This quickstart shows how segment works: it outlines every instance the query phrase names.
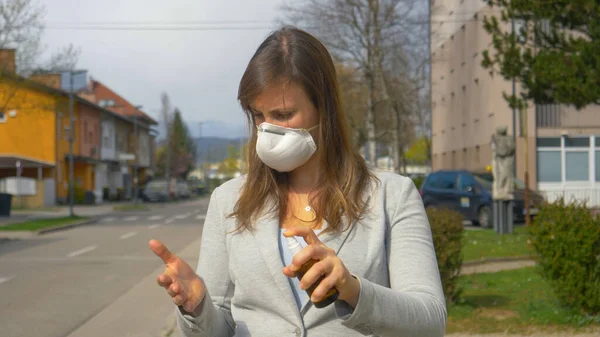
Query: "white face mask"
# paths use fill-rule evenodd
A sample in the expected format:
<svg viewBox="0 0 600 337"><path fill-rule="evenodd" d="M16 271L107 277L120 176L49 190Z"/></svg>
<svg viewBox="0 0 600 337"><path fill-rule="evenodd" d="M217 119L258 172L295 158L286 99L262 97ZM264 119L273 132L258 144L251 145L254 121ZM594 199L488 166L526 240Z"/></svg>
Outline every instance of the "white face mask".
<svg viewBox="0 0 600 337"><path fill-rule="evenodd" d="M308 129L298 129L283 127L263 122L257 127L258 131L258 135L256 147L257 154L264 164L280 172L289 172L299 167L308 161L315 152L317 147L309 131L313 130L319 126L318 124Z"/></svg>

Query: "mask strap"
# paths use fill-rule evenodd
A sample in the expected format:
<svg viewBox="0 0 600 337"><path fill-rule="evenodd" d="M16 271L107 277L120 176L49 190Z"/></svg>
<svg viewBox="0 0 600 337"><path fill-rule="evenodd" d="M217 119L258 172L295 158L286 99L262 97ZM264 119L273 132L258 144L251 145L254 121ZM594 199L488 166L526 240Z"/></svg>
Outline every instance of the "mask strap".
<svg viewBox="0 0 600 337"><path fill-rule="evenodd" d="M321 125L319 124L318 124L306 130L310 132L311 131L319 127Z"/></svg>

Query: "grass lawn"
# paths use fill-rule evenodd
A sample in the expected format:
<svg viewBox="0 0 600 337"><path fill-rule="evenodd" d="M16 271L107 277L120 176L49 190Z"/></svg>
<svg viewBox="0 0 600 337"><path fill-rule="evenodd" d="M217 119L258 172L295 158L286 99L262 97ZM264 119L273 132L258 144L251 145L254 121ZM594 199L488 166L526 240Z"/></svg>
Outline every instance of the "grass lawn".
<svg viewBox="0 0 600 337"><path fill-rule="evenodd" d="M548 283L543 280L535 267L492 273L461 276L460 283L464 290L460 302L449 306L448 310L449 314L447 332L487 333L496 332L525 333L533 329L544 331L558 331L567 330L600 329L600 316L585 316L574 310L561 307L558 303Z"/></svg>
<svg viewBox="0 0 600 337"><path fill-rule="evenodd" d="M39 212L56 212L60 211L60 207L51 207L33 208L13 207L10 212L20 213Z"/></svg>
<svg viewBox="0 0 600 337"><path fill-rule="evenodd" d="M76 217L67 217L44 219L39 219L28 221L21 223L12 224L5 226L0 226L0 230L5 231L34 231L42 229L47 228L66 225L82 221L88 219L85 217Z"/></svg>
<svg viewBox="0 0 600 337"><path fill-rule="evenodd" d="M464 236L463 247L462 251L464 261L472 261L493 258L518 257L535 256L535 251L527 245L528 235L524 226L517 226L512 234L499 235L491 229L481 230L466 230Z"/></svg>
<svg viewBox="0 0 600 337"><path fill-rule="evenodd" d="M142 211L149 210L148 206L141 203L137 204L130 204L118 205L113 207L113 210L118 211Z"/></svg>

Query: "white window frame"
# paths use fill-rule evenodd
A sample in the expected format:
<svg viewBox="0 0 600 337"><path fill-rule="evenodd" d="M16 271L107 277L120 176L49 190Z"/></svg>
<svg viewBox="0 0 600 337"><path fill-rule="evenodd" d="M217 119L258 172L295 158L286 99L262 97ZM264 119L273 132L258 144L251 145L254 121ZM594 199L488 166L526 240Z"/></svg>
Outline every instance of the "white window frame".
<svg viewBox="0 0 600 337"><path fill-rule="evenodd" d="M591 179L594 185L600 187L600 177L596 177L596 166L595 168L596 160L596 152L600 150L600 145L596 145L596 139L600 139L600 135L596 136L592 136L591 139L592 143L590 145L591 150L590 163L592 169L593 167L593 171L591 173Z"/></svg>
<svg viewBox="0 0 600 337"><path fill-rule="evenodd" d="M566 147L566 136L560 136L561 142L559 147L538 147L536 151L560 151L561 155L561 182L542 182L538 181L538 190L552 194L556 194L560 195L564 193L565 198L569 198L575 195L585 196L588 200L588 206L595 207L600 205L600 181L596 181L596 151L600 151L600 146L596 146L596 140L600 135L589 135L590 143L589 147ZM587 152L589 161L588 166L589 173L588 180L582 181L566 181L566 153ZM587 136L583 135L581 136L572 136L572 138L584 138ZM540 164L536 161L536 166Z"/></svg>
<svg viewBox="0 0 600 337"><path fill-rule="evenodd" d="M564 144L564 137L560 137L560 147L537 147L536 152L536 174L537 176L538 167L540 163L537 160L537 152L559 152L561 159L561 181L555 182L540 182L538 176L538 185L562 186L565 180L565 174L566 165L565 167ZM544 138L558 138L556 137L541 137Z"/></svg>
<svg viewBox="0 0 600 337"><path fill-rule="evenodd" d="M590 142L588 147L566 147L566 137L561 137L561 146L562 150L561 159L561 163L563 170L563 175L562 180L565 185L571 186L575 184L584 184L583 186L588 187L588 184L592 184L594 177L592 173L592 169L596 170L595 169L594 165L591 161L595 159L592 153L593 146L592 145L595 140L593 136L588 136ZM584 153L587 152L588 156L588 180L568 181L566 178L566 153ZM585 137L570 137L573 138L587 138Z"/></svg>

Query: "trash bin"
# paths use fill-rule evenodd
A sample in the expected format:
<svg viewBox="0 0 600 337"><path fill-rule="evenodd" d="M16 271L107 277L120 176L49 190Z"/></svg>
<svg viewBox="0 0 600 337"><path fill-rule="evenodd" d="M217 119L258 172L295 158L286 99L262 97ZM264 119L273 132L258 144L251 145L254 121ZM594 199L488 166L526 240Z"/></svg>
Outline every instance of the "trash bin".
<svg viewBox="0 0 600 337"><path fill-rule="evenodd" d="M10 194L4 193L0 193L0 216L6 216L6 217L10 216L11 207L12 195Z"/></svg>

